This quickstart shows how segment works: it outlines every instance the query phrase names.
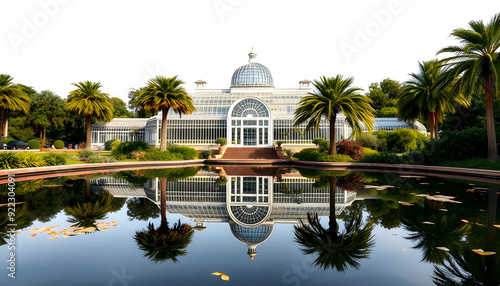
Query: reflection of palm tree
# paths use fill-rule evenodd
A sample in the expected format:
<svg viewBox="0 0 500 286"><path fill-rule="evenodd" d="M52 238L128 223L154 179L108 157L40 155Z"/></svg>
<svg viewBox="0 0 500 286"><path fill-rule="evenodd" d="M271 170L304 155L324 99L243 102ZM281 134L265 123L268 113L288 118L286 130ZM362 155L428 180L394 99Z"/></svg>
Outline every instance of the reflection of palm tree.
<svg viewBox="0 0 500 286"><path fill-rule="evenodd" d="M155 262L162 262L166 260L170 260L177 262L177 256L183 256L187 253L185 249L191 241L194 231L189 224L182 224L180 220L171 227L170 227L166 217L166 193L167 179L163 176L160 180L161 198L160 202L161 216L161 220L160 227L156 229L153 223L149 223L146 229L142 231L137 231L134 237L141 250L145 251L145 256Z"/></svg>
<svg viewBox="0 0 500 286"><path fill-rule="evenodd" d="M444 261L447 256L446 252L438 249L435 247L446 247L450 249L457 249L461 248L462 240L464 236L470 231L470 225L464 224L456 214L450 213L427 214L420 206L414 207L406 207L401 210L401 221L405 228L411 233L405 238L417 243L412 248L422 250L423 254L422 261L425 261L440 264ZM424 224L425 220L435 224Z"/></svg>
<svg viewBox="0 0 500 286"><path fill-rule="evenodd" d="M11 228L7 225L15 223L16 225L16 230L25 228L31 225L32 220L29 219L28 206L25 204L21 206L16 206L15 213L14 217L9 216L7 212L0 213L0 246L6 244L9 238L7 231ZM12 217L15 219L11 222Z"/></svg>
<svg viewBox="0 0 500 286"><path fill-rule="evenodd" d="M84 227L89 227L94 226L95 220L105 219L108 212L112 211L113 196L107 192L102 193L100 198L95 202L90 202L90 194L86 193L86 200L83 204L77 203L77 206L67 207L65 210L68 215L72 216L72 218L68 219L68 222L76 224L73 226Z"/></svg>
<svg viewBox="0 0 500 286"><path fill-rule="evenodd" d="M335 214L335 195L337 178L333 177L329 177L330 187L330 213L329 228L325 229L320 223L317 213L312 214L308 212L308 224L303 223L299 226L294 226L295 240L305 248L302 249L305 254L317 254L314 265L326 269L331 267L343 272L350 266L358 269L360 265L359 260L367 258L374 244L372 232L374 228L373 223L368 223L362 228L362 218L361 214L351 220L346 222L344 231L340 234Z"/></svg>

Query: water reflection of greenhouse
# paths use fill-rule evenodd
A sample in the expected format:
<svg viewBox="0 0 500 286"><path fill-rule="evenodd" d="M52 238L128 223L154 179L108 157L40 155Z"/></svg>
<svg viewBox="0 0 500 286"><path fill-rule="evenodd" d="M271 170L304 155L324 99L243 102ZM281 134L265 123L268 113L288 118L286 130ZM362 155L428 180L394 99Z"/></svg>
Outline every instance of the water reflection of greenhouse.
<svg viewBox="0 0 500 286"><path fill-rule="evenodd" d="M195 229L202 230L206 228L205 222L228 222L233 235L241 242L248 246L248 254L253 259L256 253L255 249L257 245L265 241L272 232L274 223L295 224L307 219L307 212L317 213L321 216L326 216L330 214L329 206L330 200L328 187L320 189L313 188L314 179L305 178L296 173L281 174L279 168L274 168L271 173L267 172L266 176L250 176L242 175L241 167L237 175L231 175L230 171L226 172L225 180L220 181L219 174L199 172L196 176L175 181L168 181L166 190L167 208L168 213L178 213L192 220L195 224ZM160 205L160 183L158 178L146 182L143 188L130 186L126 180L106 177L92 181L92 189L98 191L108 191L116 197L140 197L147 198ZM356 199L356 192L344 190L337 187L335 197L335 212L337 216Z"/></svg>

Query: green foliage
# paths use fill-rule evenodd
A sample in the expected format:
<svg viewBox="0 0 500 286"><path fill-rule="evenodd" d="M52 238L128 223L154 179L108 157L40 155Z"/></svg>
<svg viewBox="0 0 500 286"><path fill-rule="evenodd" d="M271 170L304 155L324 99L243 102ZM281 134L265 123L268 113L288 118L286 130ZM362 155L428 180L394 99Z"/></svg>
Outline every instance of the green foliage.
<svg viewBox="0 0 500 286"><path fill-rule="evenodd" d="M115 139L112 143L111 141L110 147L112 147L109 149L113 151L116 150L121 143L121 141L117 139Z"/></svg>
<svg viewBox="0 0 500 286"><path fill-rule="evenodd" d="M364 147L362 147L363 151L363 156L368 156L372 155L379 154L379 152L370 148Z"/></svg>
<svg viewBox="0 0 500 286"><path fill-rule="evenodd" d="M390 152L380 152L382 153L367 155L363 157L363 158L359 160L359 162L368 163L378 163L395 164L399 164L403 163L403 158L394 153Z"/></svg>
<svg viewBox="0 0 500 286"><path fill-rule="evenodd" d="M220 177L215 180L215 184L216 184L220 186L226 186L227 182L228 181L226 177Z"/></svg>
<svg viewBox="0 0 500 286"><path fill-rule="evenodd" d="M0 152L0 169L8 169L23 168L24 166L20 157L16 155L19 153L7 152Z"/></svg>
<svg viewBox="0 0 500 286"><path fill-rule="evenodd" d="M424 147L424 143L427 141L427 137L415 130L403 128L388 132L383 130L379 131L373 133L381 140L385 140L387 143L387 147L383 149L392 152L401 153L409 151L420 150Z"/></svg>
<svg viewBox="0 0 500 286"><path fill-rule="evenodd" d="M281 151L285 154L290 157L294 156L294 154L298 153L293 149L284 149Z"/></svg>
<svg viewBox="0 0 500 286"><path fill-rule="evenodd" d="M215 143L221 145L219 146L223 146L227 145L227 139L222 137L220 137L216 139Z"/></svg>
<svg viewBox="0 0 500 286"><path fill-rule="evenodd" d="M330 142L329 141L324 139L325 138L318 137L312 140L313 145L314 144L319 147L319 148L321 152L325 152L329 150L330 146Z"/></svg>
<svg viewBox="0 0 500 286"><path fill-rule="evenodd" d="M331 162L352 162L353 160L352 158L347 155L341 154L333 155L329 155L325 153L320 152L318 149L314 148L307 148L302 150L296 154L295 155L296 158L302 161L308 161Z"/></svg>
<svg viewBox="0 0 500 286"><path fill-rule="evenodd" d="M63 149L64 147L64 142L61 140L56 140L53 145L55 145L53 146L57 149Z"/></svg>
<svg viewBox="0 0 500 286"><path fill-rule="evenodd" d="M39 140L37 139L32 139L27 142L27 143L30 147L30 149L40 149L41 145Z"/></svg>
<svg viewBox="0 0 500 286"><path fill-rule="evenodd" d="M144 198L132 198L127 201L127 215L129 218L129 220L134 220L132 219L143 221L147 221L150 219L154 219L160 217L160 210L156 204L148 199Z"/></svg>
<svg viewBox="0 0 500 286"><path fill-rule="evenodd" d="M195 149L188 147L174 145L170 145L165 152L159 151L155 149L150 150L144 154L144 156L139 160L148 161L168 161L189 160L193 160L198 158L198 153Z"/></svg>
<svg viewBox="0 0 500 286"><path fill-rule="evenodd" d="M48 90L45 90L32 96L32 101L30 107L30 111L26 118L26 119L30 125L37 134L41 132L43 137L45 135L45 131L49 128L56 128L63 125L65 113L64 100L53 92ZM45 140L47 138L41 138Z"/></svg>
<svg viewBox="0 0 500 286"><path fill-rule="evenodd" d="M379 139L376 135L369 133L362 133L362 134L356 137L356 140L361 146L369 148L376 150L381 150L385 148L386 146L386 139ZM382 131L378 131L378 132L382 132ZM388 132L386 131L384 131L384 132Z"/></svg>
<svg viewBox="0 0 500 286"><path fill-rule="evenodd" d="M89 150L85 150L81 152L80 151L79 156L81 158L88 158L97 154L98 153Z"/></svg>
<svg viewBox="0 0 500 286"><path fill-rule="evenodd" d="M462 161L449 161L441 163L440 164L440 165L449 167L468 168L481 169L496 170L500 170L500 162L499 160L495 161L490 161L486 159L482 158L473 158L469 159L466 159Z"/></svg>
<svg viewBox="0 0 500 286"><path fill-rule="evenodd" d="M53 153L48 153L44 158L45 163L47 166L66 165L67 161L67 157L63 154Z"/></svg>
<svg viewBox="0 0 500 286"><path fill-rule="evenodd" d="M105 150L112 150L112 143L116 141L120 141L117 139L113 139L106 141L104 145L105 145Z"/></svg>
<svg viewBox="0 0 500 286"><path fill-rule="evenodd" d="M199 151L198 157L201 159L207 159L213 154L213 150L209 149L210 150L203 150Z"/></svg>
<svg viewBox="0 0 500 286"><path fill-rule="evenodd" d="M487 133L486 128L480 128L474 127L460 131L444 131L439 138L429 141L424 148L423 152L426 156L429 163L435 165L439 164L440 162L462 160L478 157L481 158L485 158L487 154Z"/></svg>
<svg viewBox="0 0 500 286"><path fill-rule="evenodd" d="M149 149L149 145L146 142L142 141L130 141L126 142L122 142L118 145L116 149L112 151L112 155L117 159L119 160L126 159L131 159L133 158L132 153L136 152L145 151ZM114 144L113 142L112 145Z"/></svg>
<svg viewBox="0 0 500 286"><path fill-rule="evenodd" d="M277 141L275 142L278 147L281 147L282 144L286 142L283 141Z"/></svg>
<svg viewBox="0 0 500 286"><path fill-rule="evenodd" d="M111 97L109 100L113 106L113 117L116 118L133 118L133 112L127 110L126 104L124 101L119 98L115 97Z"/></svg>
<svg viewBox="0 0 500 286"><path fill-rule="evenodd" d="M398 117L398 111L396 107L390 106L392 107L384 107L376 112L376 114L375 114L377 118L393 118Z"/></svg>
<svg viewBox="0 0 500 286"><path fill-rule="evenodd" d="M103 163L106 161L98 154L94 154L92 155L87 158L87 162L90 163Z"/></svg>
<svg viewBox="0 0 500 286"><path fill-rule="evenodd" d="M339 154L343 154L347 155L353 159L354 160L360 159L363 155L363 150L361 146L355 141L354 141L343 139L343 140L337 143L337 151Z"/></svg>
<svg viewBox="0 0 500 286"><path fill-rule="evenodd" d="M23 167L27 168L32 167L38 167L45 166L45 162L42 156L36 153L32 152L24 152L20 153L17 153L16 156L20 159L22 166Z"/></svg>
<svg viewBox="0 0 500 286"><path fill-rule="evenodd" d="M5 138L1 140L0 139L0 143L5 143L6 144L11 141L16 140L13 138Z"/></svg>

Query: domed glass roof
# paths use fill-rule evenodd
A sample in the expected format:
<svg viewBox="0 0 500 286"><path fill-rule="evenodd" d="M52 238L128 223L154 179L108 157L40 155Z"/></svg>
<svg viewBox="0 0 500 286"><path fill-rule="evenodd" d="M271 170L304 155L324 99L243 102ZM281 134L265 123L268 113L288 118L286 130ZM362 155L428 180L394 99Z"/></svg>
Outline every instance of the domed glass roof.
<svg viewBox="0 0 500 286"><path fill-rule="evenodd" d="M260 87L273 87L274 85L273 79L271 74L268 68L263 65L254 61L257 54L252 51L249 55L249 62L245 65L238 68L233 74L231 82L231 87L259 86Z"/></svg>
<svg viewBox="0 0 500 286"><path fill-rule="evenodd" d="M257 227L252 228L246 227L236 224L231 224L230 227L231 231L235 237L241 242L248 245L259 244L265 241L271 234L273 229L273 225L261 225Z"/></svg>

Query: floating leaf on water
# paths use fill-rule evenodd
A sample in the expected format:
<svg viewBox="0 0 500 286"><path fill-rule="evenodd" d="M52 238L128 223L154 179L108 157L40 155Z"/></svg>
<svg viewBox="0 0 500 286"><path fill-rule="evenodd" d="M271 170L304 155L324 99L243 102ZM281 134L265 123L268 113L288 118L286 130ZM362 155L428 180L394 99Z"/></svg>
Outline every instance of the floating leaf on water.
<svg viewBox="0 0 500 286"><path fill-rule="evenodd" d="M30 237L34 237L38 234L34 233L30 235Z"/></svg>
<svg viewBox="0 0 500 286"><path fill-rule="evenodd" d="M56 232L55 231L51 231L50 233L49 231L49 235L56 235Z"/></svg>
<svg viewBox="0 0 500 286"><path fill-rule="evenodd" d="M59 225L54 225L56 226L47 227L50 228L56 228L61 226Z"/></svg>
<svg viewBox="0 0 500 286"><path fill-rule="evenodd" d="M432 225L436 224L433 222L426 221L422 222L424 224Z"/></svg>
<svg viewBox="0 0 500 286"><path fill-rule="evenodd" d="M52 240L58 238L60 236L56 236L51 238L48 240Z"/></svg>
<svg viewBox="0 0 500 286"><path fill-rule="evenodd" d="M482 209L479 209L480 212L484 212L486 210Z"/></svg>
<svg viewBox="0 0 500 286"><path fill-rule="evenodd" d="M475 224L479 226L484 226L484 224L481 224L476 222Z"/></svg>
<svg viewBox="0 0 500 286"><path fill-rule="evenodd" d="M38 228L32 228L34 229L29 229L29 231L37 231L40 229Z"/></svg>
<svg viewBox="0 0 500 286"><path fill-rule="evenodd" d="M120 222L114 220L110 221L114 224L119 224Z"/></svg>
<svg viewBox="0 0 500 286"><path fill-rule="evenodd" d="M464 219L460 220L465 223L469 223L469 221Z"/></svg>
<svg viewBox="0 0 500 286"><path fill-rule="evenodd" d="M407 251L408 250L403 248L403 251Z"/></svg>
<svg viewBox="0 0 500 286"><path fill-rule="evenodd" d="M436 247L436 249L445 251L449 252L450 250L446 247Z"/></svg>
<svg viewBox="0 0 500 286"><path fill-rule="evenodd" d="M17 232L14 234L19 234L23 232L21 231Z"/></svg>
<svg viewBox="0 0 500 286"><path fill-rule="evenodd" d="M230 277L229 279L229 276L224 274L224 275L221 276L221 279L225 281L229 281Z"/></svg>
<svg viewBox="0 0 500 286"><path fill-rule="evenodd" d="M494 224L493 226L497 228L500 228L500 224Z"/></svg>
<svg viewBox="0 0 500 286"><path fill-rule="evenodd" d="M70 237L70 235L67 235L67 234L62 237L65 238Z"/></svg>
<svg viewBox="0 0 500 286"><path fill-rule="evenodd" d="M220 275L226 275L224 273L220 272L215 272L210 275L222 276Z"/></svg>
<svg viewBox="0 0 500 286"><path fill-rule="evenodd" d="M445 212L449 210L447 209L439 209L440 211L444 211Z"/></svg>
<svg viewBox="0 0 500 286"><path fill-rule="evenodd" d="M393 236L397 236L397 234L392 234Z"/></svg>
<svg viewBox="0 0 500 286"><path fill-rule="evenodd" d="M487 256L496 254L496 252L494 252L486 251L486 252L481 249L472 249L472 251L478 254L483 256Z"/></svg>
<svg viewBox="0 0 500 286"><path fill-rule="evenodd" d="M424 185L428 185L430 184L426 182L422 182L419 184Z"/></svg>
<svg viewBox="0 0 500 286"><path fill-rule="evenodd" d="M399 201L398 203L402 204L404 206L413 206L414 204L406 202Z"/></svg>

